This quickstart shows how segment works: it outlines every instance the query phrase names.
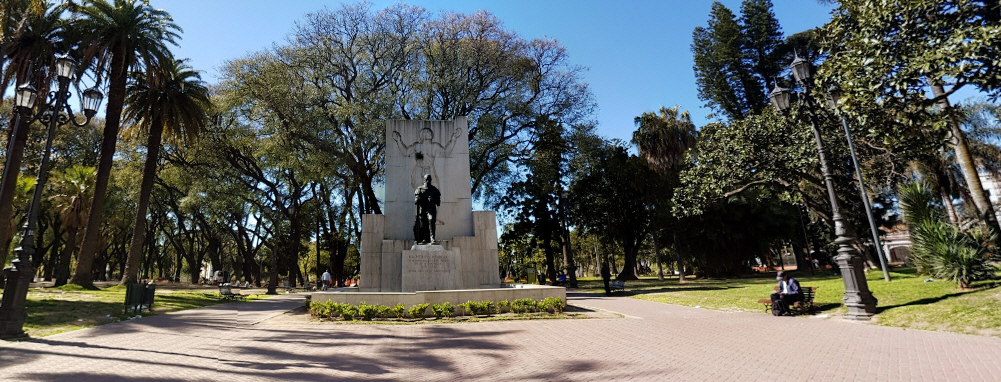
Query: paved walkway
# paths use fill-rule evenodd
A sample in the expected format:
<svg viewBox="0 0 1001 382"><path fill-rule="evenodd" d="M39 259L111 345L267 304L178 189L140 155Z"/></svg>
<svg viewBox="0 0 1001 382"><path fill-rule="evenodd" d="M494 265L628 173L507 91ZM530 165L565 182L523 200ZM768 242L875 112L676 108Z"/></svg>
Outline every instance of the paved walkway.
<svg viewBox="0 0 1001 382"><path fill-rule="evenodd" d="M900 329L834 320L780 317L753 313L731 313L662 304L621 297L609 298L579 294L570 296L574 304L618 312L624 318L600 319L508 321L452 324L402 325L273 324L276 320L263 321L302 304L302 295L287 295L257 302L227 304L101 326L0 347L0 380L39 381L177 381L268 381L339 380L370 381L506 380L655 381L659 380L822 381L1001 380L1001 339Z"/></svg>

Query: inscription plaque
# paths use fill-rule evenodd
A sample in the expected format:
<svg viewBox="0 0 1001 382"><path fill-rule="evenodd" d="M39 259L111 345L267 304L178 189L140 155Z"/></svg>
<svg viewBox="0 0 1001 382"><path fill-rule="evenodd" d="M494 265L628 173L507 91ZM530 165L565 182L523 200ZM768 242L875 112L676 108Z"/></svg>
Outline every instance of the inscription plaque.
<svg viewBox="0 0 1001 382"><path fill-rule="evenodd" d="M440 246L420 246L425 248L402 251L402 291L425 291L458 289L461 281L461 268L458 248L446 251Z"/></svg>

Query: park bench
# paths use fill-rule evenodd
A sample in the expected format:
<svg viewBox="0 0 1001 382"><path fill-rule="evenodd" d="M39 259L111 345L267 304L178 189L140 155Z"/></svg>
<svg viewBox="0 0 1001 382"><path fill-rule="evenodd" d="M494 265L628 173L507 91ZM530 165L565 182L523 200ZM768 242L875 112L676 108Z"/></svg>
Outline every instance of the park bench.
<svg viewBox="0 0 1001 382"><path fill-rule="evenodd" d="M219 292L224 300L245 300L246 296L242 295L239 291L233 291L231 286L227 283L219 285Z"/></svg>
<svg viewBox="0 0 1001 382"><path fill-rule="evenodd" d="M610 284L610 290L611 292L620 291L624 292L625 281L623 280L613 280Z"/></svg>
<svg viewBox="0 0 1001 382"><path fill-rule="evenodd" d="M816 311L816 307L814 301L815 294L818 287L801 287L801 292L803 296L802 300L794 303L790 308L790 312L794 314L811 314ZM771 298L767 299L759 299L757 302L763 304L766 313L771 309L772 303ZM776 286L774 290L778 291L778 286Z"/></svg>

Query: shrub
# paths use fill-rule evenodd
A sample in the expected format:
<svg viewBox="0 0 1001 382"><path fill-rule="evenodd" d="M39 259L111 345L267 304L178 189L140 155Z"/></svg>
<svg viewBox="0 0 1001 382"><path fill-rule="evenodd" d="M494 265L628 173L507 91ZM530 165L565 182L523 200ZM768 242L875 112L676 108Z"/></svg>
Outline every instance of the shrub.
<svg viewBox="0 0 1001 382"><path fill-rule="evenodd" d="M489 315L493 314L495 311L495 304L491 301L483 301L485 302L481 302L481 310L484 314Z"/></svg>
<svg viewBox="0 0 1001 382"><path fill-rule="evenodd" d="M310 302L308 308L310 315L315 318L321 318L325 316L326 308L325 303L330 301L326 301L321 303L314 303Z"/></svg>
<svg viewBox="0 0 1001 382"><path fill-rule="evenodd" d="M383 305L379 305L378 310L377 317L382 318L389 318L393 317L392 311L391 313L392 308Z"/></svg>
<svg viewBox="0 0 1001 382"><path fill-rule="evenodd" d="M547 298L537 302L537 306L540 312L546 312L551 313L552 311L552 302Z"/></svg>
<svg viewBox="0 0 1001 382"><path fill-rule="evenodd" d="M406 313L406 305L401 303L389 309L389 313L394 317L398 319L400 319L404 317Z"/></svg>
<svg viewBox="0 0 1001 382"><path fill-rule="evenodd" d="M525 306L517 300L516 300L510 303L510 311L517 314L520 314L525 312Z"/></svg>
<svg viewBox="0 0 1001 382"><path fill-rule="evenodd" d="M519 299L512 302L512 309L517 313L529 313L536 312L538 308L537 302L531 299L526 298L522 299Z"/></svg>
<svg viewBox="0 0 1001 382"><path fill-rule="evenodd" d="M547 297L541 301L538 305L540 310L543 310L552 313L561 313L564 309L565 306L563 301L561 298L553 297Z"/></svg>
<svg viewBox="0 0 1001 382"><path fill-rule="evenodd" d="M429 306L429 303L418 304L413 306L409 311L409 315L413 318L418 319L424 319L426 311Z"/></svg>
<svg viewBox="0 0 1001 382"><path fill-rule="evenodd" d="M471 301L466 301L468 302L458 304L458 307L463 309L463 315L473 315L473 305L475 305L475 303Z"/></svg>
<svg viewBox="0 0 1001 382"><path fill-rule="evenodd" d="M499 314L504 313L510 311L510 302L507 300L502 300L497 303L497 311Z"/></svg>
<svg viewBox="0 0 1001 382"><path fill-rule="evenodd" d="M359 313L359 309L355 306L344 304L340 312L340 316L345 320L355 320Z"/></svg>
<svg viewBox="0 0 1001 382"><path fill-rule="evenodd" d="M350 305L328 301L316 303L311 303L311 315L316 318L334 318L340 316L343 308Z"/></svg>
<svg viewBox="0 0 1001 382"><path fill-rule="evenodd" d="M452 317L454 312L454 308L450 302L443 302L445 303L432 305L431 308L436 318L440 319L443 318L448 318Z"/></svg>
<svg viewBox="0 0 1001 382"><path fill-rule="evenodd" d="M912 253L909 260L917 269L919 273L927 274L935 278L950 280L957 283L961 288L968 288L972 282L991 278L997 269L989 262L987 255L991 250L992 243L996 240L996 236L987 232L983 228L977 227L965 232L944 220L937 205L935 195L929 187L922 182L915 182L900 188L901 205L913 240Z"/></svg>
<svg viewBox="0 0 1001 382"><path fill-rule="evenodd" d="M379 311L379 305L369 305L361 301L357 308L358 314L361 316L362 320L369 321L376 317Z"/></svg>

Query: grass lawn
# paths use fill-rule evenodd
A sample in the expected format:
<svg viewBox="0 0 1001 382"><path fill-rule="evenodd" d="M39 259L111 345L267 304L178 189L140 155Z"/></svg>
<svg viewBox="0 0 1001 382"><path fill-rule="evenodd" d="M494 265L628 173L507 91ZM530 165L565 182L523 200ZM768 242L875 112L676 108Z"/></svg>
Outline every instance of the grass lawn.
<svg viewBox="0 0 1001 382"><path fill-rule="evenodd" d="M57 288L32 288L28 293L26 307L28 314L24 327L25 332L32 337L42 337L63 332L119 321L128 318L124 312L125 287L115 286L91 290L86 290L74 285L68 285ZM143 315L154 315L212 305L224 302L215 290L170 289L158 287L151 313L143 313ZM252 295L247 300L260 299L264 296Z"/></svg>
<svg viewBox="0 0 1001 382"><path fill-rule="evenodd" d="M1001 289L998 281L975 282L973 290L962 290L952 282L937 280L925 283L927 277L916 275L913 269L899 268L891 272L892 282L885 282L880 271L869 272L867 278L872 293L879 301L874 322L881 325L930 330L938 330L1001 337ZM633 298L680 305L731 311L749 311L765 314L763 306L756 301L768 297L776 284L773 273L756 277L722 280L689 280L680 285L676 279L659 281L654 277L644 277L639 280L627 282L625 295ZM841 304L844 288L841 278L831 274L811 276L806 272L792 272L803 287L818 287L815 302L819 308L817 314L842 315L845 311ZM580 281L581 291L603 292L602 280L595 278L585 278Z"/></svg>

